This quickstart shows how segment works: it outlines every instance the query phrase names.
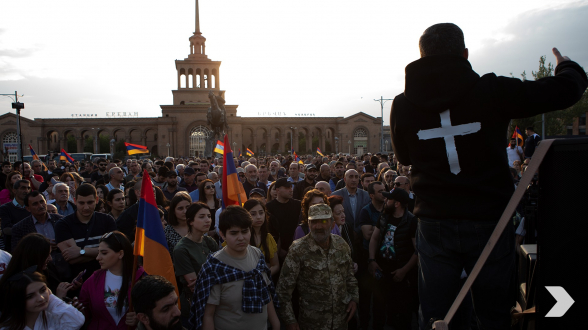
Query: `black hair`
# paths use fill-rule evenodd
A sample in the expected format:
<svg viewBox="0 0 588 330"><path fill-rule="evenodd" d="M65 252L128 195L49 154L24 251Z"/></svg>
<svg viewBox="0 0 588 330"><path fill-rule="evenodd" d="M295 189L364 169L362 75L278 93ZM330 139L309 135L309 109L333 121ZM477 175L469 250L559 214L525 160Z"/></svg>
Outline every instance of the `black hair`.
<svg viewBox="0 0 588 330"><path fill-rule="evenodd" d="M51 246L49 240L41 234L37 233L29 233L20 240L12 252L12 257L3 275L2 279L10 278L13 275L26 269L31 266L36 265L39 272L45 267L48 256L49 257Z"/></svg>
<svg viewBox="0 0 588 330"><path fill-rule="evenodd" d="M21 179L21 180L16 181L13 186L13 189L16 190L20 188L21 184L25 184L30 186L30 181L29 181L25 179Z"/></svg>
<svg viewBox="0 0 588 330"><path fill-rule="evenodd" d="M21 330L25 328L26 324L26 307L27 295L26 293L28 285L35 282L40 282L47 283L44 275L38 272L31 273L23 273L19 280L8 281L6 276L4 275L0 281L0 309L2 313L0 317L0 327L12 330ZM47 328L47 320L45 312L44 310L42 313L42 319L44 327Z"/></svg>
<svg viewBox="0 0 588 330"><path fill-rule="evenodd" d="M456 25L452 23L439 23L431 26L425 30L419 40L419 46L421 57L436 55L452 55L463 56L465 48L464 35L461 29Z"/></svg>
<svg viewBox="0 0 588 330"><path fill-rule="evenodd" d="M375 194L375 190L374 186L380 184L384 184L380 181L373 181L368 185L367 190L368 194Z"/></svg>
<svg viewBox="0 0 588 330"><path fill-rule="evenodd" d="M151 319L153 315L153 309L155 308L158 301L166 297L171 293L175 291L175 286L162 276L154 275L148 275L139 280L132 289L131 296L135 312L145 314Z"/></svg>
<svg viewBox="0 0 588 330"><path fill-rule="evenodd" d="M96 186L96 190L98 193L98 190L102 190L103 196L106 197L108 195L109 191L109 190L105 185L101 184L97 184Z"/></svg>
<svg viewBox="0 0 588 330"><path fill-rule="evenodd" d="M202 209L208 209L210 214L211 212L211 217L213 216L211 211L207 204L204 203L200 201L196 201L189 206L186 212L186 223L188 227L188 232L192 234L192 223L194 222L196 214Z"/></svg>
<svg viewBox="0 0 588 330"><path fill-rule="evenodd" d="M533 132L535 132L534 127L533 126L529 126L525 129Z"/></svg>
<svg viewBox="0 0 588 330"><path fill-rule="evenodd" d="M95 187L93 185L89 184L82 184L84 185L80 185L76 190L75 195L76 200L79 196L85 197L89 196L93 196L95 199L97 196L97 191Z"/></svg>
<svg viewBox="0 0 588 330"><path fill-rule="evenodd" d="M116 309L118 315L122 315L122 310L125 304L125 300L128 300L128 287L130 286L132 279L134 257L133 252L133 248L126 235L118 231L113 231L109 237L101 238L99 242L104 242L109 248L115 252L124 251L124 255L122 259L123 269L122 285L119 291Z"/></svg>
<svg viewBox="0 0 588 330"><path fill-rule="evenodd" d="M2 164L2 166L6 166L7 165L11 166L11 163L8 161L3 161Z"/></svg>
<svg viewBox="0 0 588 330"><path fill-rule="evenodd" d="M192 200L190 196L187 192L183 191L182 191L175 194L170 203L169 211L168 216L168 223L173 226L177 226L179 223L176 217L175 213L175 209L179 203L183 201L188 201L191 205L192 201Z"/></svg>
<svg viewBox="0 0 588 330"><path fill-rule="evenodd" d="M252 219L248 211L242 207L237 205L229 205L226 209L222 211L219 217L219 231L225 236L227 230L232 227L237 227L243 229L247 228L251 228L252 224Z"/></svg>
<svg viewBox="0 0 588 330"><path fill-rule="evenodd" d="M267 235L269 235L269 214L264 204L260 200L256 199L249 199L244 203L243 207L249 212L252 208L257 206L261 206L263 210L265 215L265 219L263 224L260 229L261 243L261 249L265 256L265 259L269 264L270 258L269 248L267 244ZM252 234L250 240L250 246L256 246L255 235Z"/></svg>
<svg viewBox="0 0 588 330"><path fill-rule="evenodd" d="M107 202L111 202L112 204L115 195L121 193L125 194L124 193L121 189L115 188L111 190L110 190L106 196L105 197L105 201Z"/></svg>
<svg viewBox="0 0 588 330"><path fill-rule="evenodd" d="M25 207L26 207L30 206L28 204L29 198L33 198L39 196L37 195L42 195L38 190L34 190L32 191L26 195L24 199L24 203ZM43 198L44 199L45 199L44 195Z"/></svg>

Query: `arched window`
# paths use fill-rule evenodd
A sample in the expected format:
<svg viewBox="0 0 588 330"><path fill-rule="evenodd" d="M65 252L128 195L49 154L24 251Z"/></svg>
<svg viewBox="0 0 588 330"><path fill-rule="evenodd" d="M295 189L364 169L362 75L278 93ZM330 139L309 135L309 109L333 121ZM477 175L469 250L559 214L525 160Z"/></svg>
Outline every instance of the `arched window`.
<svg viewBox="0 0 588 330"><path fill-rule="evenodd" d="M363 128L359 128L355 130L354 135L355 138L359 138L366 137L366 139L368 135L366 130Z"/></svg>
<svg viewBox="0 0 588 330"><path fill-rule="evenodd" d="M209 136L211 132L207 127L203 126L196 126L191 130L190 135L190 147L189 152L190 156L196 156L200 154L204 154L206 142L206 140Z"/></svg>
<svg viewBox="0 0 588 330"><path fill-rule="evenodd" d="M18 141L17 134L13 132L10 132L5 135L3 139L3 143L2 147L8 154L8 161L12 162L12 163L17 161L18 151Z"/></svg>

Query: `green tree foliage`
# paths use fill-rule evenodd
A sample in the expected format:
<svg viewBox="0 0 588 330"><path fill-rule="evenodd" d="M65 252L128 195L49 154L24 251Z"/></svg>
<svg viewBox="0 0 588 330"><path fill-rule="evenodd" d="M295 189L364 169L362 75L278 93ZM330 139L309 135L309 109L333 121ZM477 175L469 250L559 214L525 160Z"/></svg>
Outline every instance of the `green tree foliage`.
<svg viewBox="0 0 588 330"><path fill-rule="evenodd" d="M580 101L574 105L566 109L557 111L550 112L545 114L545 127L547 136L564 135L568 134L566 126L573 124L574 118L578 117L584 113L588 112L588 91L585 91ZM541 115L531 117L512 120L509 130L509 137L511 136L515 126L518 126L523 134L526 127L533 126L538 133L541 134L542 119ZM546 77L553 76L554 68L551 63L546 64L546 57L541 55L539 62L539 71L532 71L532 75L535 81L536 80ZM523 80L527 79L525 70L521 75Z"/></svg>

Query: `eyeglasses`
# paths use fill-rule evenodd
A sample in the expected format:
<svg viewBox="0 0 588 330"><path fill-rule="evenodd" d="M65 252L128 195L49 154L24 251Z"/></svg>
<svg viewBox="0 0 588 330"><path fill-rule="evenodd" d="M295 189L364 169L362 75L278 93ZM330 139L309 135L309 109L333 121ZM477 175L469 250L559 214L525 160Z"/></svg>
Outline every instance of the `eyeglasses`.
<svg viewBox="0 0 588 330"><path fill-rule="evenodd" d="M104 241L102 240L109 238L112 234L113 236L114 232L110 232L105 234L101 237L100 241ZM115 238L118 243L122 246L122 244L118 238L117 235L114 235Z"/></svg>
<svg viewBox="0 0 588 330"><path fill-rule="evenodd" d="M207 189L214 189L214 186L212 185L208 185L203 188Z"/></svg>
<svg viewBox="0 0 588 330"><path fill-rule="evenodd" d="M405 184L404 182L394 182L394 186L399 186Z"/></svg>

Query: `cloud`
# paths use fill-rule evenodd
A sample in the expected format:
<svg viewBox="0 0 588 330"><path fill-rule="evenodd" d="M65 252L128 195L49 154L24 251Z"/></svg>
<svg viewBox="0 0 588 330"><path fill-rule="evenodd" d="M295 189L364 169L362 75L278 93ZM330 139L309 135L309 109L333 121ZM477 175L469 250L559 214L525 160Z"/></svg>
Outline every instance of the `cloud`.
<svg viewBox="0 0 588 330"><path fill-rule="evenodd" d="M0 49L0 57L4 57L19 58L31 56L37 49L35 48L30 48L26 49Z"/></svg>
<svg viewBox="0 0 588 330"><path fill-rule="evenodd" d="M511 72L517 78L525 70L530 78L532 71L537 71L540 56L546 56L546 62L555 64L555 58L552 53L552 47L557 47L564 56L568 56L584 67L588 67L588 43L586 43L586 31L588 31L588 3L584 2L561 7L530 11L516 17L496 34L505 37L484 40L480 48L470 50L470 61L475 69L480 75L489 72L494 72L499 75L509 76Z"/></svg>

